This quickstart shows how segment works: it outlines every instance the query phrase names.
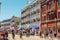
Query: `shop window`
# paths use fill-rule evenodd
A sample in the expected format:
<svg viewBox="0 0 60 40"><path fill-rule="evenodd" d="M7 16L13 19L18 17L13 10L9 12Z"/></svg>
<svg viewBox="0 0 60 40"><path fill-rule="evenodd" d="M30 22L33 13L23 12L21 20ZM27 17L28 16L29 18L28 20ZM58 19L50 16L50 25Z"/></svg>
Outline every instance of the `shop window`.
<svg viewBox="0 0 60 40"><path fill-rule="evenodd" d="M58 27L58 32L60 32L60 29Z"/></svg>
<svg viewBox="0 0 60 40"><path fill-rule="evenodd" d="M58 12L58 18L60 18L60 12Z"/></svg>
<svg viewBox="0 0 60 40"><path fill-rule="evenodd" d="M60 0L58 0L58 6L60 6Z"/></svg>
<svg viewBox="0 0 60 40"><path fill-rule="evenodd" d="M57 26L59 26L60 24L60 22L57 22Z"/></svg>
<svg viewBox="0 0 60 40"><path fill-rule="evenodd" d="M55 19L55 16L54 12L50 12L49 15L49 20Z"/></svg>
<svg viewBox="0 0 60 40"><path fill-rule="evenodd" d="M60 22L57 22L58 32L60 32L60 27L59 29L60 25Z"/></svg>

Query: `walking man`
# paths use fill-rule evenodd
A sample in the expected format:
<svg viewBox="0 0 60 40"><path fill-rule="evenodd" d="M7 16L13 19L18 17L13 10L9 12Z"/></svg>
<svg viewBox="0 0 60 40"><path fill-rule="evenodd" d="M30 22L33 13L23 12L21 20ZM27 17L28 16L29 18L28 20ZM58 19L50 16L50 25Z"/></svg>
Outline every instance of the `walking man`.
<svg viewBox="0 0 60 40"><path fill-rule="evenodd" d="M8 31L6 29L5 34L5 39L8 40Z"/></svg>
<svg viewBox="0 0 60 40"><path fill-rule="evenodd" d="M12 31L12 37L14 40L15 37L15 33L13 29Z"/></svg>
<svg viewBox="0 0 60 40"><path fill-rule="evenodd" d="M20 38L22 38L22 29L20 32Z"/></svg>

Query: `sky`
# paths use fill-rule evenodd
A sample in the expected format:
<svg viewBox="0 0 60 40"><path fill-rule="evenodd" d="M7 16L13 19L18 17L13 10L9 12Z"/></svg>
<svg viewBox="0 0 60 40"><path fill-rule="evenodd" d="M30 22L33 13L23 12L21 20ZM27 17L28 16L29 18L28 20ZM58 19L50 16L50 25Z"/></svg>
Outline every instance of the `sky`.
<svg viewBox="0 0 60 40"><path fill-rule="evenodd" d="M5 19L10 19L12 16L21 17L21 10L25 8L27 4L27 0L0 0L1 4L2 2L1 6L0 19L0 21L7 20ZM35 0L31 0L31 2L33 1Z"/></svg>

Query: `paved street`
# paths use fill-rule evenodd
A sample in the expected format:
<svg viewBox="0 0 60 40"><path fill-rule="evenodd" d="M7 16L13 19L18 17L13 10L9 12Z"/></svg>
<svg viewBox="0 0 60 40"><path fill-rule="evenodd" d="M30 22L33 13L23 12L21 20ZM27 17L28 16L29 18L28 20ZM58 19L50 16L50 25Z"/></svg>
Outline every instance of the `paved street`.
<svg viewBox="0 0 60 40"><path fill-rule="evenodd" d="M52 39L47 39L41 38L38 36L32 36L28 37L24 36L23 37L22 39L19 38L19 35L16 35L14 40L52 40ZM12 37L11 33L10 35L9 33L9 40L13 40ZM53 39L54 40L59 40L57 38L53 38Z"/></svg>

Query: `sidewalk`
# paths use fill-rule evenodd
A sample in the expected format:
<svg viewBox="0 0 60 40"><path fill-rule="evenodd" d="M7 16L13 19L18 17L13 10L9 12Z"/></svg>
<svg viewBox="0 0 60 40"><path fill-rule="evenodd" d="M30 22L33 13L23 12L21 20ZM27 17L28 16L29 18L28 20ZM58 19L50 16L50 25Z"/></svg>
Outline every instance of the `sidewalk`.
<svg viewBox="0 0 60 40"><path fill-rule="evenodd" d="M19 35L15 35L15 39L14 40L51 40L51 38L49 39L47 38L47 39L44 38L41 38L39 36L30 36L30 37L23 36L23 38L21 39L20 38ZM9 34L9 40L13 40L12 38L12 35L11 34ZM58 40L57 38L53 38L53 40ZM60 40L60 39L59 40Z"/></svg>

